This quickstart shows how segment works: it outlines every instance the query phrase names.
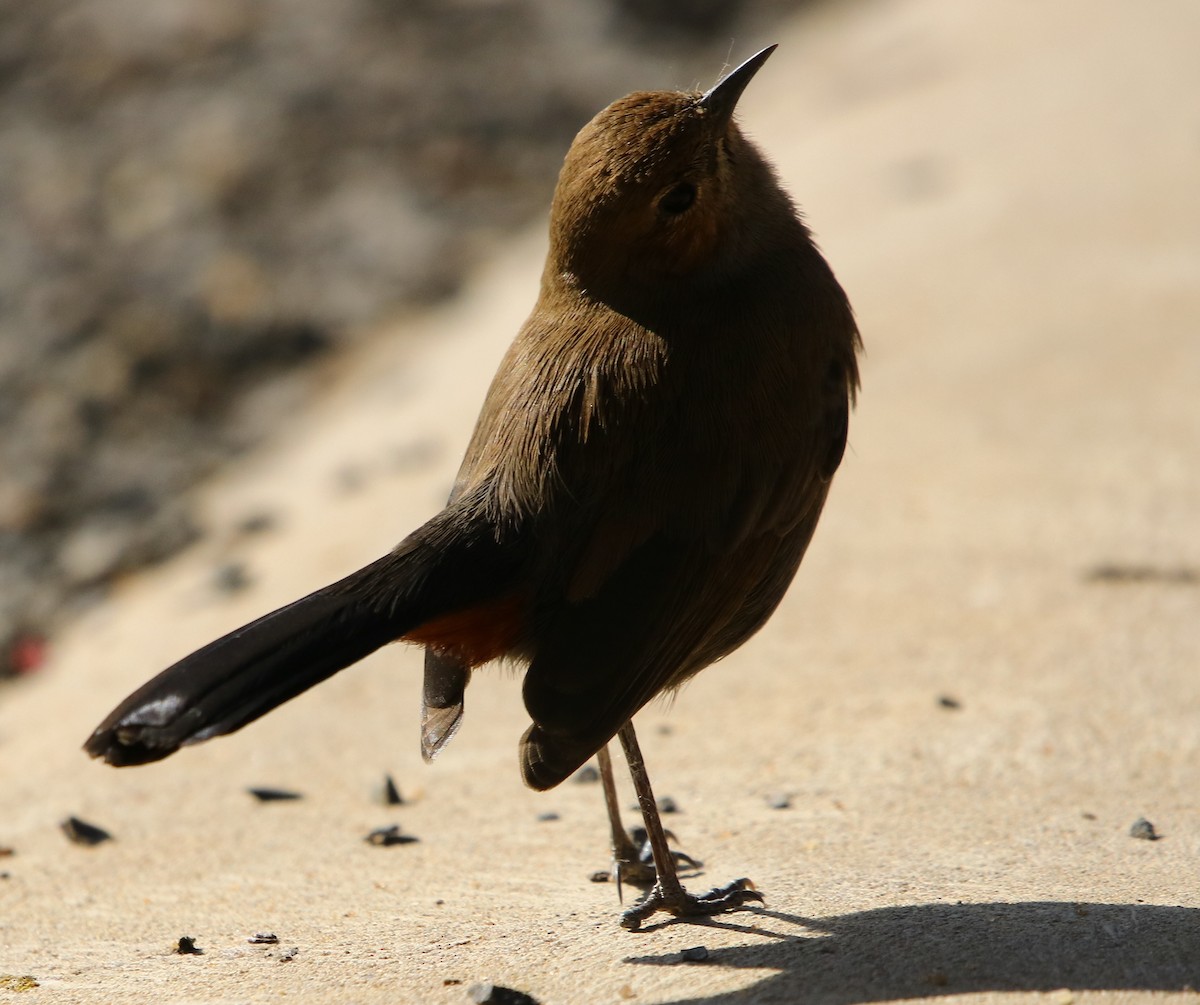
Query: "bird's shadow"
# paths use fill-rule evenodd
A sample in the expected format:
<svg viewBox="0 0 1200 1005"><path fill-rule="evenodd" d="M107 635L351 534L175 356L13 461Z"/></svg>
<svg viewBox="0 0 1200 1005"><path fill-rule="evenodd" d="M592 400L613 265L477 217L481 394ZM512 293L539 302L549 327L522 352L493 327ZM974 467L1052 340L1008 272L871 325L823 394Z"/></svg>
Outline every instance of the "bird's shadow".
<svg viewBox="0 0 1200 1005"><path fill-rule="evenodd" d="M706 924L755 934L754 942L711 951L703 965L775 971L750 989L673 1001L671 1005L739 1003L757 999L834 1005L982 991L1044 991L1058 989L1182 991L1200 989L1200 909L1142 904L1029 902L1015 903L932 904L893 907L823 918L807 918L758 908L709 920ZM626 957L628 963L643 965L681 965L679 953Z"/></svg>

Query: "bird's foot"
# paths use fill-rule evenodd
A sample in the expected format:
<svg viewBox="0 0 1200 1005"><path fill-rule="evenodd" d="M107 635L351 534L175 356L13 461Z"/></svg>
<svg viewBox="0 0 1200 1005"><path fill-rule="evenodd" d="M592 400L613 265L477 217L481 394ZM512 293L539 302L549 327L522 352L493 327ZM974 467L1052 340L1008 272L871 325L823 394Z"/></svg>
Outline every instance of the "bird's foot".
<svg viewBox="0 0 1200 1005"><path fill-rule="evenodd" d="M621 926L635 932L647 918L660 910L677 917L689 917L710 916L739 908L751 902L763 903L764 898L748 878L742 878L701 895L690 894L680 886L673 892L665 891L660 881L656 882L653 888L632 907L621 915Z"/></svg>
<svg viewBox="0 0 1200 1005"><path fill-rule="evenodd" d="M614 860L612 873L620 883L625 882L638 886L647 886L657 881L657 871L654 863L652 848L644 827L634 827L624 836L624 840L614 850ZM691 870L700 868L703 863L681 851L672 850L671 855L676 866ZM665 835L673 841L674 835L668 830Z"/></svg>

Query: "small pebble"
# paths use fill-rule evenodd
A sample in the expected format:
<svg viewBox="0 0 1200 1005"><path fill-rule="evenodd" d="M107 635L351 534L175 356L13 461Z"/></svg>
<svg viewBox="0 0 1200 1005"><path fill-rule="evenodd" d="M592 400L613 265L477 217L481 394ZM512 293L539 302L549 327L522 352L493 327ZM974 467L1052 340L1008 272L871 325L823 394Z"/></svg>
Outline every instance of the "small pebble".
<svg viewBox="0 0 1200 1005"><path fill-rule="evenodd" d="M270 955L275 955L279 962L288 962L294 959L299 954L299 947L293 946Z"/></svg>
<svg viewBox="0 0 1200 1005"><path fill-rule="evenodd" d="M213 581L214 587L220 594L232 594L240 592L248 587L252 581L244 563L240 562L228 562L219 566L214 573Z"/></svg>
<svg viewBox="0 0 1200 1005"><path fill-rule="evenodd" d="M60 823L60 827L69 840L74 843L89 846L94 846L111 839L113 835L101 828L72 816Z"/></svg>
<svg viewBox="0 0 1200 1005"><path fill-rule="evenodd" d="M471 985L467 990L468 997L476 1005L538 1005L536 999L523 992L488 982L480 982Z"/></svg>
<svg viewBox="0 0 1200 1005"><path fill-rule="evenodd" d="M248 535L254 535L264 532L273 528L277 522L274 514L268 511L260 511L245 517L237 523L236 530L239 534Z"/></svg>
<svg viewBox="0 0 1200 1005"><path fill-rule="evenodd" d="M1156 841L1160 839L1160 835L1156 831L1154 825L1144 817L1139 817L1131 826L1129 833L1131 837L1151 841Z"/></svg>
<svg viewBox="0 0 1200 1005"><path fill-rule="evenodd" d="M261 802L284 801L301 800L304 796L298 792L287 790L265 787L252 787L247 789L248 793Z"/></svg>
<svg viewBox="0 0 1200 1005"><path fill-rule="evenodd" d="M766 801L768 808L776 810L783 810L791 808L792 804L792 798L790 794L786 793L774 793L766 796Z"/></svg>
<svg viewBox="0 0 1200 1005"><path fill-rule="evenodd" d="M956 698L949 695L942 695L938 697L938 703L940 707L950 710L958 710L962 708L961 702Z"/></svg>
<svg viewBox="0 0 1200 1005"><path fill-rule="evenodd" d="M653 862L653 851L645 827L640 825L627 829L632 843L638 851L638 859L643 863L649 864ZM668 831L666 835L669 840L674 840L673 834Z"/></svg>
<svg viewBox="0 0 1200 1005"><path fill-rule="evenodd" d="M657 805L658 809L661 814L673 814L679 812L678 806L673 797L666 795L657 799Z"/></svg>
<svg viewBox="0 0 1200 1005"><path fill-rule="evenodd" d="M195 938L188 936L180 936L174 952L180 955L202 955L205 950L197 947Z"/></svg>
<svg viewBox="0 0 1200 1005"><path fill-rule="evenodd" d="M414 843L418 841L417 837L402 834L398 823L389 826L378 828L370 832L364 839L369 844L384 847Z"/></svg>
<svg viewBox="0 0 1200 1005"><path fill-rule="evenodd" d="M279 940L277 934L270 932L256 932L247 938L247 942L251 944L277 944Z"/></svg>
<svg viewBox="0 0 1200 1005"><path fill-rule="evenodd" d="M560 814L554 811L546 811L538 814L537 819L540 822L552 822L560 819Z"/></svg>
<svg viewBox="0 0 1200 1005"><path fill-rule="evenodd" d="M382 793L382 802L386 805L402 805L404 800L391 775L387 774L385 778Z"/></svg>
<svg viewBox="0 0 1200 1005"><path fill-rule="evenodd" d="M705 946L701 945L685 949L681 953L681 959L685 962L699 962L706 961L709 956L708 950Z"/></svg>
<svg viewBox="0 0 1200 1005"><path fill-rule="evenodd" d="M574 776L573 781L582 784L591 784L599 781L601 776L598 767L590 763L583 766Z"/></svg>

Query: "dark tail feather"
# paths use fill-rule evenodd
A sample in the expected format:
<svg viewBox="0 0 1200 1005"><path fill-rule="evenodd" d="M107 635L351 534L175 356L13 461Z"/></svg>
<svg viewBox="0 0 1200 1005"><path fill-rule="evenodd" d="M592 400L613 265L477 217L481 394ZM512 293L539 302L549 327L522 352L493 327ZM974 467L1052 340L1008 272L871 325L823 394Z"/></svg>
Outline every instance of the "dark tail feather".
<svg viewBox="0 0 1200 1005"><path fill-rule="evenodd" d="M83 746L87 753L117 766L143 764L164 758L183 746L236 730L325 679L434 618L474 606L508 589L522 558L516 549L498 543L490 523L474 517L465 503L435 517L386 556L343 579L224 636L174 664L134 692L107 717Z"/></svg>
<svg viewBox="0 0 1200 1005"><path fill-rule="evenodd" d="M84 746L87 753L117 766L142 764L164 758L182 746L234 731L402 635L414 625L405 623L399 611L379 611L359 587L379 572L375 567L394 559L389 556L351 576L273 612L209 644L160 673L128 697L100 724Z"/></svg>

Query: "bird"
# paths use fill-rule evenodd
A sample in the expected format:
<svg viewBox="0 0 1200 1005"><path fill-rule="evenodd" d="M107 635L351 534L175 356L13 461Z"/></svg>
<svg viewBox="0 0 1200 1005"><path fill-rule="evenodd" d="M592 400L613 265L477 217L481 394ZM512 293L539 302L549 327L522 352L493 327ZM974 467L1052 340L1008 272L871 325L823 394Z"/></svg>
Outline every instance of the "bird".
<svg viewBox="0 0 1200 1005"><path fill-rule="evenodd" d="M549 246L537 300L493 377L446 507L369 565L212 642L163 671L121 702L84 743L87 754L119 767L153 762L191 744L234 731L390 642L403 641L425 647L420 744L426 761L440 753L462 724L466 689L475 669L501 658L523 669L522 694L531 723L518 744L521 777L535 791L555 787L598 754L617 863L632 868L635 855L619 821L608 744L616 737L625 753L653 854L653 885L619 919L631 931L660 910L678 919L715 914L764 901L748 878L696 895L683 888L631 721L643 706L734 651L767 622L788 589L810 542L846 447L849 415L858 393L861 340L850 302L768 159L742 131L733 113L746 87L777 47L771 44L703 91L639 91L613 102L580 129L565 157L549 210Z"/></svg>

